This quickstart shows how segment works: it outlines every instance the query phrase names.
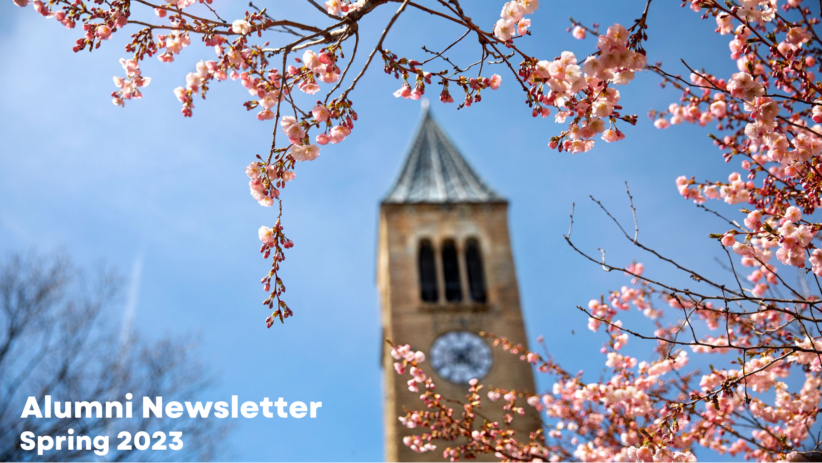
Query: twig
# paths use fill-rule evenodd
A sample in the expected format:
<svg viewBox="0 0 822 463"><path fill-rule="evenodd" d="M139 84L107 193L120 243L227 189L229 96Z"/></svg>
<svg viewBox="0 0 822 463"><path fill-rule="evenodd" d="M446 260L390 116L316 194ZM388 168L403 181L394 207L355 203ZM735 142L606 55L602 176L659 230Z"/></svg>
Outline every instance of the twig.
<svg viewBox="0 0 822 463"><path fill-rule="evenodd" d="M638 239L638 224L637 220L636 209L633 203L633 198L631 194L629 188L627 180L625 183L626 191L630 203L630 207L632 211L635 228L635 235L633 241L636 243Z"/></svg>
<svg viewBox="0 0 822 463"><path fill-rule="evenodd" d="M369 55L365 64L359 73L353 80L348 89L341 95L341 99L345 99L349 92L352 91L358 82L362 77L368 68L373 58L377 51L382 50L383 43L389 31L397 19L404 10L409 2L409 0L404 0L400 7L392 17L383 32L378 42Z"/></svg>

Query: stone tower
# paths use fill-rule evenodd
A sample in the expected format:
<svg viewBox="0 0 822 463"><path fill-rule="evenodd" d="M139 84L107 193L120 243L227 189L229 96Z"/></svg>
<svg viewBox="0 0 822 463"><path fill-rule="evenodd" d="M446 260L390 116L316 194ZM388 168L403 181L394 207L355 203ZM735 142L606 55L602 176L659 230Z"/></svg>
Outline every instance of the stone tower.
<svg viewBox="0 0 822 463"><path fill-rule="evenodd" d="M482 330L527 344L507 223L507 203L477 176L434 119L426 107L419 127L398 180L380 206L377 275L384 337L397 344L408 344L427 355L423 370L437 382L437 391L447 397L464 400L468 379L476 377L488 386L534 391L532 371L529 364L517 360L515 356L492 349L486 339L476 336ZM388 349L383 350L384 362L386 461L428 461L441 459L441 454L417 454L402 444L402 438L413 431L402 426L397 417L405 414L403 407L423 409L419 394L408 391L405 377L396 375ZM448 445L440 442L439 450Z"/></svg>

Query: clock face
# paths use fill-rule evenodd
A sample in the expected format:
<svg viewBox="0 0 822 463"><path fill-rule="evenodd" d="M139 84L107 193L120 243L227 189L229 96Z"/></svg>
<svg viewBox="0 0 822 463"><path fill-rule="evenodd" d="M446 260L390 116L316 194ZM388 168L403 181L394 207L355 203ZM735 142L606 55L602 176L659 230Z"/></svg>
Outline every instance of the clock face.
<svg viewBox="0 0 822 463"><path fill-rule="evenodd" d="M473 378L480 379L486 376L490 371L493 361L490 347L480 336L468 331L452 331L439 336L434 342L430 350L431 364L439 376L453 383L460 384L466 384Z"/></svg>

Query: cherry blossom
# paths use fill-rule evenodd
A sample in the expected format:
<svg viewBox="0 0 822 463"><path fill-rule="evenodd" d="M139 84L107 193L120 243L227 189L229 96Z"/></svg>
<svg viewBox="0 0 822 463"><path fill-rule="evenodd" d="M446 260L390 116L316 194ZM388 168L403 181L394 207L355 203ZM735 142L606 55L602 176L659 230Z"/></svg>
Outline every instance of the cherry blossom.
<svg viewBox="0 0 822 463"><path fill-rule="evenodd" d="M243 35L249 34L252 30L252 26L248 22L244 20L239 19L232 22L232 31L238 34Z"/></svg>

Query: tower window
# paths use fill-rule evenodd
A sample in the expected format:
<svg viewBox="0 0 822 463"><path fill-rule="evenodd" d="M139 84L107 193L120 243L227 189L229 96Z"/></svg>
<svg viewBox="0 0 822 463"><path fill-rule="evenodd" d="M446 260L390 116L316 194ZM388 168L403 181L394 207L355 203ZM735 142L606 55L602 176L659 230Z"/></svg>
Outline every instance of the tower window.
<svg viewBox="0 0 822 463"><path fill-rule="evenodd" d="M430 240L425 239L420 242L418 265L419 271L419 276L422 300L426 302L436 302L438 298L438 294L436 270L433 247Z"/></svg>
<svg viewBox="0 0 822 463"><path fill-rule="evenodd" d="M472 238L467 240L466 245L466 265L471 299L475 302L485 303L487 299L482 259L478 241Z"/></svg>
<svg viewBox="0 0 822 463"><path fill-rule="evenodd" d="M460 302L462 299L462 292L456 246L453 240L446 240L442 246L442 252L443 268L445 284L445 297L448 302Z"/></svg>

